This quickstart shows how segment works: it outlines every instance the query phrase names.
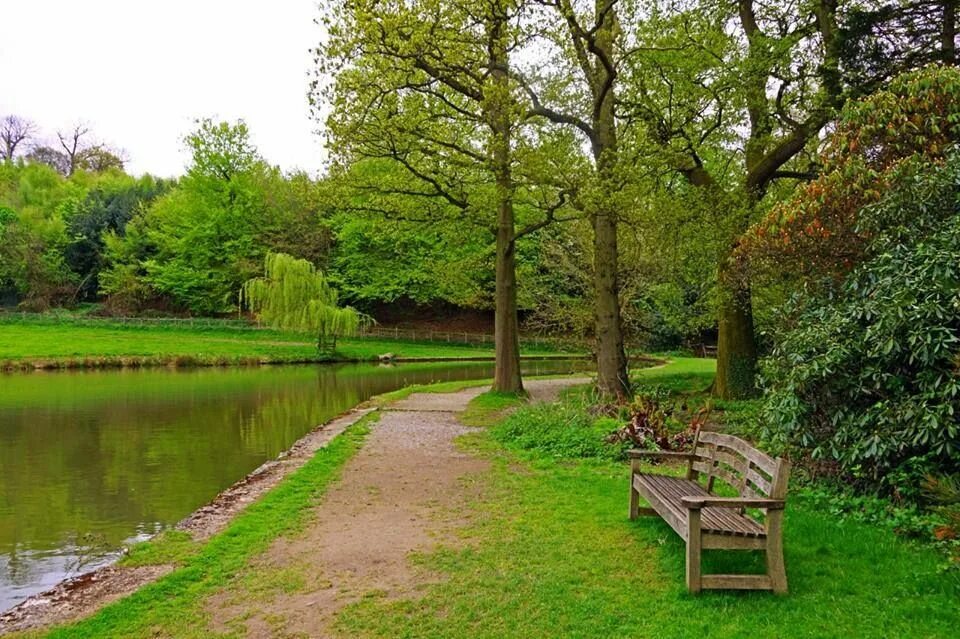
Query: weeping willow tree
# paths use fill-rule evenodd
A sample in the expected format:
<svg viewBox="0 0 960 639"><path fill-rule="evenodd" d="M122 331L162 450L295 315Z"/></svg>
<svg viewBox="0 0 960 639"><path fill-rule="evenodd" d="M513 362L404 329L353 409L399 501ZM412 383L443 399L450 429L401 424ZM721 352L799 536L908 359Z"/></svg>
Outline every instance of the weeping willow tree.
<svg viewBox="0 0 960 639"><path fill-rule="evenodd" d="M335 350L337 337L354 335L371 320L351 307L339 308L337 291L331 287L323 273L308 261L282 253L268 253L265 259L265 276L248 280L241 288L240 301L270 327L279 330L316 335L318 351L327 352Z"/></svg>

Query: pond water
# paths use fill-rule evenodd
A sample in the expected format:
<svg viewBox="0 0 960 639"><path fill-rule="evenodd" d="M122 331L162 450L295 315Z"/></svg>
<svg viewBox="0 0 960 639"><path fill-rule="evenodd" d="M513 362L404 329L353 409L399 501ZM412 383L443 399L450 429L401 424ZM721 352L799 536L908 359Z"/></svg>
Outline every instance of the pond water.
<svg viewBox="0 0 960 639"><path fill-rule="evenodd" d="M371 396L416 383L489 378L493 371L491 363L424 363L387 366L368 364L179 370L157 369L37 373L0 376L0 612L68 577L111 562L124 544L148 537L176 523L267 460L274 458L311 429ZM526 374L564 373L584 369L584 361L531 361L524 364Z"/></svg>

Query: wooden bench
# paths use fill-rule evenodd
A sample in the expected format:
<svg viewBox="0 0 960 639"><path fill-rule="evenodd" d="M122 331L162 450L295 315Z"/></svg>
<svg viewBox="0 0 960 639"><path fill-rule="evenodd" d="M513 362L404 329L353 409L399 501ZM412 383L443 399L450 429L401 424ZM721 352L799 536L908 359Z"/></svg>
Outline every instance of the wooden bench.
<svg viewBox="0 0 960 639"><path fill-rule="evenodd" d="M686 541L686 583L689 591L695 593L705 589L767 589L779 594L788 591L783 557L782 526L790 464L782 458L773 458L734 436L697 429L692 453L633 450L629 452L631 463L630 518L634 519L641 515L659 515ZM701 574L701 552L705 549L726 549L765 550L767 573L763 575L729 574ZM643 459L681 459L688 464L685 478L641 472L640 464ZM737 491L739 497L721 497L714 493L715 482L719 479ZM640 508L639 501L642 496L649 504L650 508ZM757 511L762 519L750 515Z"/></svg>

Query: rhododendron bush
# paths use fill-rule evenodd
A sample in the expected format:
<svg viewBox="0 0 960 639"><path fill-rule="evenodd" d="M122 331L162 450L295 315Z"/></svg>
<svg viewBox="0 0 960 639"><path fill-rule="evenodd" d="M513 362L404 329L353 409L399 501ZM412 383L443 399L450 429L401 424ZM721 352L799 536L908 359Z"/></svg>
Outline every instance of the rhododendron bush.
<svg viewBox="0 0 960 639"><path fill-rule="evenodd" d="M787 274L816 282L826 276L841 277L868 255L873 229L861 223L861 213L907 176L942 164L946 153L960 138L960 70L952 67L932 66L897 78L887 87L863 100L849 103L825 144L818 178L800 188L795 197L776 207L745 235L739 250L760 274L779 278Z"/></svg>

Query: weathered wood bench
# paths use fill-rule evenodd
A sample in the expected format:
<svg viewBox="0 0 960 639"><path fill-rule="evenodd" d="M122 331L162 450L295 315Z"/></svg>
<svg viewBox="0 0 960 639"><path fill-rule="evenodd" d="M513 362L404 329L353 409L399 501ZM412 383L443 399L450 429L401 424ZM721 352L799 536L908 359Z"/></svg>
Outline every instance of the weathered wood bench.
<svg viewBox="0 0 960 639"><path fill-rule="evenodd" d="M696 430L693 449L690 453L637 450L629 451L631 462L630 518L634 519L641 515L659 515L686 541L686 582L688 590L695 593L705 589L767 589L781 594L788 590L783 556L782 527L790 464L782 458L773 458L733 435ZM766 550L767 573L762 575L732 574L701 574L701 551L705 549L727 549ZM687 472L684 478L641 472L641 460L654 458L683 460L687 462ZM737 491L739 497L721 497L714 493L715 482L719 479ZM650 504L649 508L640 508L641 496ZM751 512L758 512L762 519L752 517Z"/></svg>

